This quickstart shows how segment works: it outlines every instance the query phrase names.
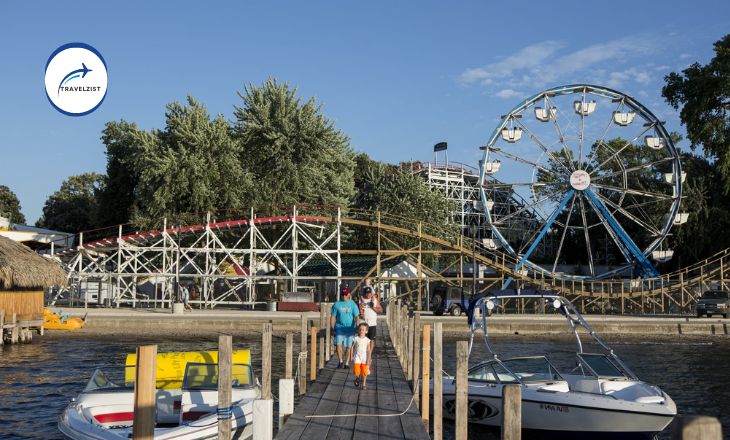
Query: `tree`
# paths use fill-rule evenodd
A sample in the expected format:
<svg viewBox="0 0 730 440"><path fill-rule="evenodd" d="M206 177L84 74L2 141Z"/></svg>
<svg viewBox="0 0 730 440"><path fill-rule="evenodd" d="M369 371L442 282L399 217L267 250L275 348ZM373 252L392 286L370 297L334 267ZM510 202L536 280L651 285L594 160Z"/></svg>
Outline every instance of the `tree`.
<svg viewBox="0 0 730 440"><path fill-rule="evenodd" d="M244 106L235 106L233 133L241 149L241 160L245 168L253 172L255 185L255 198L259 205L278 207L299 203L346 206L354 193L353 177L354 167L354 154L349 145L349 138L334 126L333 122L324 116L314 98L303 103L297 95L297 90L270 78L260 88L249 84L240 95Z"/></svg>
<svg viewBox="0 0 730 440"><path fill-rule="evenodd" d="M139 172L134 163L134 159L138 156L140 148L138 140L140 136L140 131L135 124L122 121L107 122L101 138L106 147L107 165L102 187L98 195L99 211L97 221L99 226L106 226L127 223L131 219L135 198L135 192L139 176Z"/></svg>
<svg viewBox="0 0 730 440"><path fill-rule="evenodd" d="M451 235L461 232L460 227L454 224L451 214L455 209L452 202L441 193L432 190L420 176L414 175L406 164L400 167L371 160L365 153L356 156L357 170L355 182L357 190L352 206L358 209L377 211L390 215L386 223L400 225L412 229L416 227L414 220L444 228L440 232ZM373 237L366 234L350 237L350 241L373 247ZM405 238L401 246L408 246Z"/></svg>
<svg viewBox="0 0 730 440"><path fill-rule="evenodd" d="M10 188L4 185L0 185L0 216L7 218L13 223L25 224L26 219L21 212L21 205L15 193L10 190Z"/></svg>
<svg viewBox="0 0 730 440"><path fill-rule="evenodd" d="M91 229L96 226L97 202L97 194L103 182L103 175L96 173L84 173L79 175L70 177L62 183L60 189L48 198L43 209L43 214L35 226L67 232L78 232Z"/></svg>
<svg viewBox="0 0 730 440"><path fill-rule="evenodd" d="M206 109L191 96L186 105L175 102L167 106L165 129L150 131L130 130L132 157L121 161L120 172L127 181L135 184L134 192L133 220L140 225L147 225L164 217L169 217L173 220L185 221L179 216L184 213L195 213L241 206L248 202L251 192L251 175L243 167L240 160L241 148L230 135L229 124L221 114L211 119ZM120 187L126 188L126 180Z"/></svg>
<svg viewBox="0 0 730 440"><path fill-rule="evenodd" d="M686 127L688 137L691 142L693 150L701 146L705 154L717 160L725 194L730 193L730 113L730 42L730 35L727 35L714 44L715 56L705 67L696 62L680 73L673 72L665 77L666 84L662 90L662 94L668 103L678 110L681 105L680 119Z"/></svg>

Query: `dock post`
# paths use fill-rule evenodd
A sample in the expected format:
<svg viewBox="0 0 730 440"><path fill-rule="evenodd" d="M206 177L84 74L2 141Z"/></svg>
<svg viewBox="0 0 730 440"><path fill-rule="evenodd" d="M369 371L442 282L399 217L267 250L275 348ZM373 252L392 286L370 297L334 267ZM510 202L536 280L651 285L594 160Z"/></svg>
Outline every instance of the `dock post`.
<svg viewBox="0 0 730 440"><path fill-rule="evenodd" d="M271 440L273 437L273 400L271 399L265 400L261 399L253 401L253 440Z"/></svg>
<svg viewBox="0 0 730 440"><path fill-rule="evenodd" d="M17 344L19 340L19 329L17 319L17 314L14 312L12 315L12 320L13 326L11 329L11 344Z"/></svg>
<svg viewBox="0 0 730 440"><path fill-rule="evenodd" d="M502 419L501 440L521 440L521 385L517 384L508 384L503 386L502 393Z"/></svg>
<svg viewBox="0 0 730 440"><path fill-rule="evenodd" d="M328 315L326 315L324 325L325 323L325 337L326 341L325 352L326 361L325 362L332 358L332 338L330 324Z"/></svg>
<svg viewBox="0 0 730 440"><path fill-rule="evenodd" d="M420 374L421 340L420 317L419 312L414 312L413 347L411 359L411 373L414 395L418 396L419 392L419 384L418 382ZM420 406L419 398L416 398L416 405Z"/></svg>
<svg viewBox="0 0 730 440"><path fill-rule="evenodd" d="M443 361L442 344L443 324L440 322L436 322L434 332L434 366L433 370L434 390L434 429L433 440L443 440L443 401L442 397L443 393Z"/></svg>
<svg viewBox="0 0 730 440"><path fill-rule="evenodd" d="M148 345L142 346L136 348L136 375L134 389L133 438L136 440L153 440L154 436L156 397L156 369L157 345Z"/></svg>
<svg viewBox="0 0 730 440"><path fill-rule="evenodd" d="M273 327L271 323L263 323L262 340L262 365L261 369L262 373L262 387L261 398L265 400L272 399L271 375L272 357L272 337Z"/></svg>
<svg viewBox="0 0 730 440"><path fill-rule="evenodd" d="M5 310L3 309L1 310L0 311L0 345L1 347L4 343L4 328Z"/></svg>
<svg viewBox="0 0 730 440"><path fill-rule="evenodd" d="M455 440L468 440L468 387L467 374L468 366L468 345L467 341L457 341L456 350L457 365L456 370L456 398L455 421Z"/></svg>
<svg viewBox="0 0 730 440"><path fill-rule="evenodd" d="M308 319L306 315L302 313L301 318L300 352L298 359L298 375L299 373L298 384L300 396L306 394L307 380L307 362L306 364L307 356L307 339Z"/></svg>
<svg viewBox="0 0 730 440"><path fill-rule="evenodd" d="M673 440L720 440L722 437L722 426L717 418L706 416L686 416L682 415L675 418L674 426L671 438Z"/></svg>
<svg viewBox="0 0 730 440"><path fill-rule="evenodd" d="M281 430L284 424L288 419L290 415L294 413L294 380L290 377L285 379L279 379L279 430Z"/></svg>
<svg viewBox="0 0 730 440"><path fill-rule="evenodd" d="M218 439L230 440L231 436L231 417L230 410L232 394L232 339L231 335L219 335L218 360Z"/></svg>
<svg viewBox="0 0 730 440"><path fill-rule="evenodd" d="M430 408L429 409L430 399L429 391L430 385L430 335L431 325L424 325L423 328L422 355L422 383L421 387L422 393L421 406L422 420L427 433L429 432L430 428L429 416Z"/></svg>
<svg viewBox="0 0 730 440"><path fill-rule="evenodd" d="M325 346L324 337L320 336L318 341L319 353L319 368L320 370L324 368L325 364Z"/></svg>
<svg viewBox="0 0 730 440"><path fill-rule="evenodd" d="M287 333L285 339L286 339L285 360L285 379L293 379L293 336L291 333Z"/></svg>
<svg viewBox="0 0 730 440"><path fill-rule="evenodd" d="M310 368L310 375L309 377L310 381L315 381L317 373L317 337L318 327L314 326L310 328L311 336L311 340L310 347L311 351Z"/></svg>

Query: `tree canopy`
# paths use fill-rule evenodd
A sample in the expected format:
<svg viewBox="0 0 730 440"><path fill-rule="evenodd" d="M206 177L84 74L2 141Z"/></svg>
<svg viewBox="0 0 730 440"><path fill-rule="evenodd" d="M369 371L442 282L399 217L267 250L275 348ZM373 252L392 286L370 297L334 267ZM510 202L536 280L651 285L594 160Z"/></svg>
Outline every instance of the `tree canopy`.
<svg viewBox="0 0 730 440"><path fill-rule="evenodd" d="M681 122L686 126L687 134L693 149L701 146L706 155L717 160L726 195L730 192L730 35L727 35L714 44L715 56L707 65L693 64L680 73L673 72L665 77L666 84L661 91L668 103L676 109L682 107L680 113Z"/></svg>
<svg viewBox="0 0 730 440"><path fill-rule="evenodd" d="M78 232L91 229L96 226L96 217L98 210L97 195L103 181L103 175L96 173L85 173L70 177L62 183L60 189L48 198L43 208L43 213L35 226L67 232Z"/></svg>
<svg viewBox="0 0 730 440"><path fill-rule="evenodd" d="M8 186L0 185L0 216L7 218L13 223L25 224L26 220L21 211L21 206L19 200L16 195Z"/></svg>
<svg viewBox="0 0 730 440"><path fill-rule="evenodd" d="M260 87L249 85L245 87L244 93L238 93L244 105L235 107L233 133L241 151L241 161L244 167L253 174L255 190L251 198L257 201L259 205L278 206L300 203L346 206L353 195L354 153L350 147L348 137L335 127L334 123L322 114L321 108L313 97L304 103L297 95L297 90L270 78Z"/></svg>

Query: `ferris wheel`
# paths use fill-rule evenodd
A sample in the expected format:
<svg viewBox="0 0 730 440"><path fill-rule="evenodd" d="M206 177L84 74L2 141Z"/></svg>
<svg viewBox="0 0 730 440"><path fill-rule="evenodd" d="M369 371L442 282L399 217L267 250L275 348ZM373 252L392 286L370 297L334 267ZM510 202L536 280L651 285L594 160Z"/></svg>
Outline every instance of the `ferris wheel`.
<svg viewBox="0 0 730 440"><path fill-rule="evenodd" d="M517 258L517 270L533 269L548 276L586 279L606 277L631 270L635 276L652 277L659 275L652 261L665 262L672 258L673 250L666 248L665 240L673 226L686 222L688 214L680 212L682 186L685 176L681 168L680 156L662 122L644 106L628 95L600 86L580 84L555 87L528 98L502 117L485 147L480 169L480 183L482 202L492 234L491 246L500 246ZM507 209L493 210L495 195L506 190L519 194L525 202ZM514 222L529 211L540 223L531 229L519 228ZM580 274L569 274L565 267L580 267Z"/></svg>

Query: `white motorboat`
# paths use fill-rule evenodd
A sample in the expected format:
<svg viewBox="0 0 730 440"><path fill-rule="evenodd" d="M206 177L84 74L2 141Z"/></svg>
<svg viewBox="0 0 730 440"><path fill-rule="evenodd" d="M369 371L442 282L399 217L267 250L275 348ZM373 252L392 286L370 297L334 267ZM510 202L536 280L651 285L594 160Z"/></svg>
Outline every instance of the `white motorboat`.
<svg viewBox="0 0 730 440"><path fill-rule="evenodd" d="M567 299L546 291L533 291L524 293L507 290L491 292L473 299L469 307L470 336L469 354L473 346L474 333L481 328L487 350L492 357L468 369L468 422L495 427L501 427L502 390L505 384L520 384L522 392L522 427L525 432L539 438L651 438L668 426L677 412L675 402L658 387L639 380L620 358L592 329L577 310ZM576 339L578 347L573 370L568 373L560 372L546 356L519 357L507 359L500 358L489 341L487 329L487 320L496 303L512 298L533 298L551 303L567 319L569 328ZM447 376L443 382L444 417L453 418L455 409L455 379ZM578 327L583 327L593 339L599 353L584 352Z"/></svg>
<svg viewBox="0 0 730 440"><path fill-rule="evenodd" d="M156 392L156 426L154 432L154 439L168 439L185 440L217 438L219 417L231 417L232 438L241 439L252 437L253 401L260 397L260 387L255 383L250 364L232 364L231 407L219 410L218 406L217 377L217 363L187 362L184 376L178 388L158 388ZM60 431L69 438L80 440L113 440L132 438L134 407L134 384L122 380L123 385L114 384L102 371L97 369L81 394L68 405L60 418L58 425Z"/></svg>

